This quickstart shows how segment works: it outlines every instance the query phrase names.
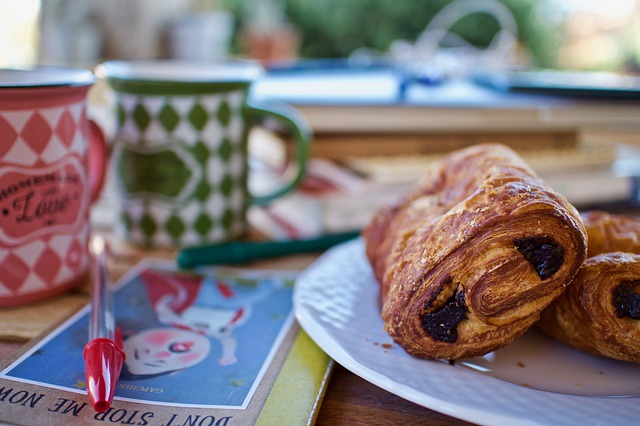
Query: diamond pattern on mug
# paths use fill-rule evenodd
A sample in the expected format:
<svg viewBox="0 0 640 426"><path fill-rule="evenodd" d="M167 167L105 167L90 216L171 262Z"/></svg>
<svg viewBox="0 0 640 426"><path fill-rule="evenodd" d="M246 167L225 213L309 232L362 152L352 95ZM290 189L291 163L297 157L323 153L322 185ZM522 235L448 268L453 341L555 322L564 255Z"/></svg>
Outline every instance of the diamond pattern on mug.
<svg viewBox="0 0 640 426"><path fill-rule="evenodd" d="M7 249L0 251L0 269L3 273L0 277L0 294L10 295L21 294L27 294L49 288L54 288L76 276L79 270L86 268L89 262L88 254L83 250L89 235L89 226L85 224L78 234L74 236L66 235L56 235L37 239L23 246L13 249Z"/></svg>
<svg viewBox="0 0 640 426"><path fill-rule="evenodd" d="M29 276L29 277L21 287L20 290L22 294L27 294L35 292L39 292L51 288L47 281L42 280L40 277L32 273Z"/></svg>
<svg viewBox="0 0 640 426"><path fill-rule="evenodd" d="M74 110L79 109L80 105L75 105L69 108L69 109L76 120L76 130L73 135L72 141L69 147L69 152L75 153L83 157L89 150L89 145L87 141L89 137L89 130L87 124L87 119L81 115L79 119L73 111ZM44 157L45 161L50 162L52 161Z"/></svg>
<svg viewBox="0 0 640 426"><path fill-rule="evenodd" d="M210 153L205 144L199 139L194 145L192 151L196 161L201 165L205 165L210 157Z"/></svg>
<svg viewBox="0 0 640 426"><path fill-rule="evenodd" d="M187 228L187 227L182 219L176 216L171 216L170 220L167 221L164 225L164 230L174 239L180 238Z"/></svg>
<svg viewBox="0 0 640 426"><path fill-rule="evenodd" d="M18 142L14 143L4 157L4 161L7 163L12 163L17 165L30 166L36 163L39 157L37 153L32 150L27 144L20 142L20 138L18 138Z"/></svg>
<svg viewBox="0 0 640 426"><path fill-rule="evenodd" d="M59 271L63 263L58 254L51 248L46 248L43 252L39 257L34 267L34 271L36 275L42 279L48 281L55 277Z"/></svg>
<svg viewBox="0 0 640 426"><path fill-rule="evenodd" d="M215 187L219 185L227 174L227 168L225 163L221 161L220 157L216 156L212 156L207 163L207 173L209 182Z"/></svg>
<svg viewBox="0 0 640 426"><path fill-rule="evenodd" d="M180 117L171 104L165 104L161 110L157 117L162 127L168 132L173 132L178 125L180 121Z"/></svg>
<svg viewBox="0 0 640 426"><path fill-rule="evenodd" d="M73 270L79 270L83 266L84 254L83 245L77 239L73 239L68 249L64 258L66 266Z"/></svg>
<svg viewBox="0 0 640 426"><path fill-rule="evenodd" d="M212 188L210 184L205 181L201 181L199 185L197 185L196 189L193 194L195 199L201 202L204 202L210 195L212 191Z"/></svg>
<svg viewBox="0 0 640 426"><path fill-rule="evenodd" d="M183 120L182 119L174 131L173 130L172 136L176 139L182 141L185 145L189 147L194 145L197 141L201 140L199 134L207 134L203 132L197 132L195 128L189 123Z"/></svg>
<svg viewBox="0 0 640 426"><path fill-rule="evenodd" d="M171 136L175 136L178 131L184 135L182 142L190 146L200 133L206 138L208 143L213 141L229 131L226 126L236 121L232 126L231 134L234 139L240 136L242 129L242 119L229 120L228 114L241 108L245 94L242 90L228 94L202 95L195 104L191 96L140 96L133 94L117 93L118 108L121 112L122 125L126 134L138 137L148 143L159 137L164 141ZM221 131L208 131L204 126L216 125L214 120L205 120L205 118L221 116L225 118L224 123L218 123L216 129ZM151 128L153 135L147 134ZM159 130L164 129L164 134Z"/></svg>
<svg viewBox="0 0 640 426"><path fill-rule="evenodd" d="M73 104L40 109L34 112L30 110L20 111L0 111L0 153L5 163L26 166L34 165L39 161L45 164L53 164L70 153L84 154L87 148L83 142L83 134L86 129L84 123L84 102L78 102Z"/></svg>
<svg viewBox="0 0 640 426"><path fill-rule="evenodd" d="M61 142L66 146L71 146L74 139L75 134L77 130L76 124L70 111L66 110L62 115L58 121L55 127L55 133L58 137Z"/></svg>
<svg viewBox="0 0 640 426"><path fill-rule="evenodd" d="M69 129L64 129L64 123L59 123L63 116L65 116L65 122L67 118L71 118L69 111L67 109L58 107L52 108L42 108L37 111L29 120L33 120L34 116L41 116L45 121L48 129L49 135L55 134L55 129L59 127L64 131L69 132ZM26 129L28 124L23 127ZM72 136L69 140L73 140ZM75 133L75 130L72 131ZM73 125L73 121L71 124Z"/></svg>
<svg viewBox="0 0 640 426"><path fill-rule="evenodd" d="M175 199L186 200L187 204L176 201L172 203L163 198L159 207L154 209L154 196L131 197L121 203L122 216L126 218L126 223L119 226L119 231L128 237L133 243L148 245L194 244L219 239L232 229L243 230L247 227L243 212L246 196L244 189L232 197L234 206L231 210L224 209L235 185L245 186L242 181L246 176L246 164L243 159L244 122L238 113L243 106L246 93L240 90L232 93L201 95L195 103L192 96L141 96L120 92L116 93L121 127L120 142L135 149L169 150L176 146L193 156L194 165L203 164L205 168L202 178L197 184L183 187L182 192L190 190L189 194L181 194ZM150 200L146 213L142 212L142 198Z"/></svg>
<svg viewBox="0 0 640 426"><path fill-rule="evenodd" d="M154 208L138 217L129 216L131 228L127 230L129 239L135 243L145 245L154 244L165 245L171 245L177 242L183 245L198 244L212 240L218 240L228 234L229 230L233 230L238 233L243 232L247 226L242 209L236 210L225 208L225 199L220 193L214 193L206 203L192 202L182 208L174 209L168 209ZM244 198L241 194L242 202L233 202L240 205L244 204ZM121 227L120 232L124 231Z"/></svg>
<svg viewBox="0 0 640 426"><path fill-rule="evenodd" d="M224 195L224 197L228 199L230 196L233 189L234 183L234 182L233 178L229 175L225 175L220 185L220 193Z"/></svg>
<svg viewBox="0 0 640 426"><path fill-rule="evenodd" d="M0 157L4 156L8 151L18 136L18 134L8 121L0 115Z"/></svg>
<svg viewBox="0 0 640 426"><path fill-rule="evenodd" d="M43 151L48 143L53 132L50 124L39 112L33 113L20 132L20 135L23 139L33 151L39 154Z"/></svg>
<svg viewBox="0 0 640 426"><path fill-rule="evenodd" d="M205 204L206 210L209 214L216 222L220 221L224 213L225 209L225 202L226 198L220 192L216 192L207 200Z"/></svg>
<svg viewBox="0 0 640 426"><path fill-rule="evenodd" d="M194 228L198 233L202 235L206 235L212 227L213 223L209 215L205 214L201 214L194 222Z"/></svg>
<svg viewBox="0 0 640 426"><path fill-rule="evenodd" d="M9 290L13 294L23 285L30 273L30 269L27 263L20 257L13 253L9 253L0 264L0 270L4 271L0 279L0 284Z"/></svg>
<svg viewBox="0 0 640 426"><path fill-rule="evenodd" d="M210 114L215 111L217 111L223 99L223 96L204 96L199 99L199 103L203 108L206 111Z"/></svg>
<svg viewBox="0 0 640 426"><path fill-rule="evenodd" d="M86 222L76 236L66 235L55 235L51 237L48 243L48 247L52 249L63 261L60 269L55 279L58 282L65 282L78 274L78 272L87 267L89 260L89 256L85 248L88 241L90 233L90 225Z"/></svg>
<svg viewBox="0 0 640 426"><path fill-rule="evenodd" d="M202 131L209 117L207 110L199 103L194 105L189 112L187 117L192 126L199 131Z"/></svg>
<svg viewBox="0 0 640 426"><path fill-rule="evenodd" d="M135 108L134 108L132 117L134 121L138 128L144 131L148 126L151 121L151 117L147 111L144 105L140 104L136 104Z"/></svg>
<svg viewBox="0 0 640 426"><path fill-rule="evenodd" d="M165 104L170 105L181 118L186 117L192 109L194 104L192 96L167 96L165 99ZM204 95L199 98L199 102L203 98L208 96Z"/></svg>
<svg viewBox="0 0 640 426"><path fill-rule="evenodd" d="M140 221L140 229L147 238L151 238L155 234L158 229L158 226L154 217L146 213L142 217Z"/></svg>
<svg viewBox="0 0 640 426"><path fill-rule="evenodd" d="M42 239L37 239L27 244L23 245L12 251L16 255L20 257L22 261L26 264L32 269L37 262L40 256L46 247L46 242Z"/></svg>
<svg viewBox="0 0 640 426"><path fill-rule="evenodd" d="M228 102L224 101L223 101L219 107L216 112L216 115L218 119L223 126L228 126L230 120L233 112L231 107Z"/></svg>
<svg viewBox="0 0 640 426"><path fill-rule="evenodd" d="M69 149L60 139L56 137L52 137L49 143L46 148L42 153L42 157L47 159L49 163L56 162L66 157L69 153Z"/></svg>
<svg viewBox="0 0 640 426"><path fill-rule="evenodd" d="M210 134L223 135L227 132L222 125L216 120L209 120L206 124L201 133L206 135ZM219 137L217 138L209 138L207 143L211 150L214 151L218 148L224 138Z"/></svg>

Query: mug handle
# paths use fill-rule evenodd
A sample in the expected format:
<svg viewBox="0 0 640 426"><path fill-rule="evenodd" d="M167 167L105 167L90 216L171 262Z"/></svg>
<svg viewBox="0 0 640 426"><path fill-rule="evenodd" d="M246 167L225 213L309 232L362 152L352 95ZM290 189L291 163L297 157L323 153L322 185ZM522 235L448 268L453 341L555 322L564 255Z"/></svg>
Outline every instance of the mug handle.
<svg viewBox="0 0 640 426"><path fill-rule="evenodd" d="M272 118L283 124L293 137L296 145L296 157L297 168L295 173L292 178L271 193L262 195L257 195L249 194L249 204L257 206L263 206L280 197L290 192L299 186L304 176L309 155L312 132L311 128L304 116L292 106L281 102L270 102L268 103L256 103L250 102L247 106L248 115L252 118L261 119Z"/></svg>
<svg viewBox="0 0 640 426"><path fill-rule="evenodd" d="M98 199L104 184L107 168L107 148L106 139L102 130L93 120L89 119L88 124L89 137L88 164L87 168L89 176L90 202L93 203Z"/></svg>

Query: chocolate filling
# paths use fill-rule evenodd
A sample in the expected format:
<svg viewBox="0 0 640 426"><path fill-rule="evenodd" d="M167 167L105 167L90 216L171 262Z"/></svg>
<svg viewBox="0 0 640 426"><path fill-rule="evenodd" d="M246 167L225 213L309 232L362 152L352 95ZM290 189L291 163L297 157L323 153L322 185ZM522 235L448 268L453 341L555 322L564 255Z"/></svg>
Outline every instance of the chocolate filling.
<svg viewBox="0 0 640 426"><path fill-rule="evenodd" d="M514 240L514 244L527 261L533 266L541 279L544 280L554 275L560 268L564 261L564 249L552 238L544 236L538 236L536 237L525 237Z"/></svg>
<svg viewBox="0 0 640 426"><path fill-rule="evenodd" d="M437 309L430 312L423 313L422 324L424 329L427 334L436 340L447 343L454 343L458 338L457 327L464 317L467 310L464 299L464 290L450 296L443 305ZM430 311L434 307L428 306L433 300L426 303L423 311Z"/></svg>
<svg viewBox="0 0 640 426"><path fill-rule="evenodd" d="M619 318L629 317L636 320L640 319L640 295L636 292L640 286L640 280L635 280L631 281L624 281L612 290L613 294L613 303L616 313Z"/></svg>

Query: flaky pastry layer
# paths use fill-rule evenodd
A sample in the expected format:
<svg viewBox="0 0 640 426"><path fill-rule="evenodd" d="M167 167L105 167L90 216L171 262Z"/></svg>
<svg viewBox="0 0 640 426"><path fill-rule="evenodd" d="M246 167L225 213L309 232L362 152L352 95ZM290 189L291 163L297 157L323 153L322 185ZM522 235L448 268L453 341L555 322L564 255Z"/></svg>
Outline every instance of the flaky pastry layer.
<svg viewBox="0 0 640 426"><path fill-rule="evenodd" d="M632 362L640 362L640 221L633 217L595 211L583 214L583 219L588 235L588 250L589 256L566 291L545 310L537 327L548 335L561 342L596 355Z"/></svg>
<svg viewBox="0 0 640 426"><path fill-rule="evenodd" d="M368 257L381 287L382 317L388 334L410 354L418 357L452 359L480 356L510 343L538 320L541 311L563 292L586 257L586 234L577 211L561 196L552 190L509 148L495 144L483 144L454 152L428 173L399 202L379 210L363 232Z"/></svg>

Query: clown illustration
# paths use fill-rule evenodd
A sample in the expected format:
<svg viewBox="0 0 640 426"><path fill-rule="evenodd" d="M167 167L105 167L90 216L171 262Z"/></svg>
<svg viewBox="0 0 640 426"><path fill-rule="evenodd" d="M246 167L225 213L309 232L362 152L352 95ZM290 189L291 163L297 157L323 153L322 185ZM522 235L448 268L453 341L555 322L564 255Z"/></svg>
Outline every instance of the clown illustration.
<svg viewBox="0 0 640 426"><path fill-rule="evenodd" d="M126 368L130 374L129 378L140 377L147 377L188 368L201 362L207 357L210 351L210 342L206 337L187 330L168 328L152 328L134 334L127 339L124 344Z"/></svg>
<svg viewBox="0 0 640 426"><path fill-rule="evenodd" d="M165 373L190 367L203 361L209 355L211 348L210 338L217 340L223 348L217 363L222 366L236 364L237 342L233 334L234 329L246 323L250 316L252 305L264 299L272 291L272 286L266 285L257 286L239 285L233 286L216 278L177 273L168 273L147 268L140 276L158 320L163 326L142 330L126 338L124 342L126 357L125 363L129 372L135 375L152 375Z"/></svg>

